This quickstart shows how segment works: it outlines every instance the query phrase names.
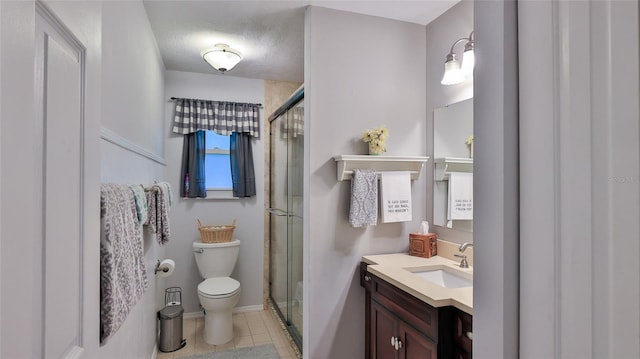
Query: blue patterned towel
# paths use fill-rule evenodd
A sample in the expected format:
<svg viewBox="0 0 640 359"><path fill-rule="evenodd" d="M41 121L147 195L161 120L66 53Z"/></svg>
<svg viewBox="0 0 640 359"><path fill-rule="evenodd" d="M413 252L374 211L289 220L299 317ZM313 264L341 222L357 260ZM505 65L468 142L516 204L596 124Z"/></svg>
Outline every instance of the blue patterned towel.
<svg viewBox="0 0 640 359"><path fill-rule="evenodd" d="M142 185L129 185L129 187L133 193L134 197L137 214L138 222L139 224L143 224L147 222L148 212L148 208L146 196Z"/></svg>

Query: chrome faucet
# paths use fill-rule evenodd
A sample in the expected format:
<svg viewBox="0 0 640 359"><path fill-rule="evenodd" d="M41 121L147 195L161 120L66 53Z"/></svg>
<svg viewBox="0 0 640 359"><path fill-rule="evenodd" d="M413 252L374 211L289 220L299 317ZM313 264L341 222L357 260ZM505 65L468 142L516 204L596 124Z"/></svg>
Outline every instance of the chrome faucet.
<svg viewBox="0 0 640 359"><path fill-rule="evenodd" d="M462 254L454 254L455 257L462 258L459 266L462 268L468 268L467 256ZM460 245L459 249L460 253L463 253L466 249L468 247L474 245L471 243L465 242Z"/></svg>
<svg viewBox="0 0 640 359"><path fill-rule="evenodd" d="M464 252L465 251L467 247L472 246L474 245L471 243L465 242L460 245L459 250L460 252Z"/></svg>

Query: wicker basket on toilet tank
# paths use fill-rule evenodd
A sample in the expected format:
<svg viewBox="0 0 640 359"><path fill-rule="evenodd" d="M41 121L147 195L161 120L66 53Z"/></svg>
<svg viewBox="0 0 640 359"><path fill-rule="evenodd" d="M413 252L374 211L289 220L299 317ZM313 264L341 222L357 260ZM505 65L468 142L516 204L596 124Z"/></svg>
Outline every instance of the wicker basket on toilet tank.
<svg viewBox="0 0 640 359"><path fill-rule="evenodd" d="M236 219L234 219L231 225L205 226L202 225L200 220L197 219L198 228L200 232L202 243L217 243L230 242L232 239L234 228L235 230Z"/></svg>

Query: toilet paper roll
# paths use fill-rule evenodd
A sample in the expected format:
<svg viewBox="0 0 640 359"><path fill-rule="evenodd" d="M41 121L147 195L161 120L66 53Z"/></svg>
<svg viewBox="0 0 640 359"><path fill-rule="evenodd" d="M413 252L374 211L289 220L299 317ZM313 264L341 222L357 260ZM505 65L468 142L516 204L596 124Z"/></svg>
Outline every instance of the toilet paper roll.
<svg viewBox="0 0 640 359"><path fill-rule="evenodd" d="M175 269L175 263L173 260L169 259L164 259L166 260L161 261L159 267L160 272L158 272L161 277L166 277L171 276L173 272Z"/></svg>

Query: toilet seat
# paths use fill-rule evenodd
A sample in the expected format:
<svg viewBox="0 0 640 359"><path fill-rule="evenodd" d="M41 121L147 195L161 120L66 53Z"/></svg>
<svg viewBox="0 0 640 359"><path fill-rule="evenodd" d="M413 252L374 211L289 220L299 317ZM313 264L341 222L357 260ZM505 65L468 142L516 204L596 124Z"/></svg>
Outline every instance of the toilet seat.
<svg viewBox="0 0 640 359"><path fill-rule="evenodd" d="M209 278L205 280L198 285L198 292L201 296L212 299L230 297L236 294L240 291L240 283L236 280L232 278L228 277L218 277L214 278Z"/></svg>

